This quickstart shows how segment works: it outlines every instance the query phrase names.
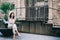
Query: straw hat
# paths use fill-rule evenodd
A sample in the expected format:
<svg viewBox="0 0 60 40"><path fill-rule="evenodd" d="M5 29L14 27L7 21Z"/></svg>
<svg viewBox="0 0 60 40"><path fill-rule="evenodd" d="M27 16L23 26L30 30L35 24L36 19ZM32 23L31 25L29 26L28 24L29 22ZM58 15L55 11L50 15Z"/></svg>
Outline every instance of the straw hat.
<svg viewBox="0 0 60 40"><path fill-rule="evenodd" d="M11 13L14 12L15 16L16 19L16 14L14 10L11 11L10 10L8 15L9 17Z"/></svg>

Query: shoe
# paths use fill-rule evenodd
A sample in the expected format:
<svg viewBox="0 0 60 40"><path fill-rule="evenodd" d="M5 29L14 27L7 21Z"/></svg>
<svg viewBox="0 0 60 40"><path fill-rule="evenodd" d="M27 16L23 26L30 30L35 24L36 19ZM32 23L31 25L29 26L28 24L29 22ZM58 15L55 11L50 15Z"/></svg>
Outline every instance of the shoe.
<svg viewBox="0 0 60 40"><path fill-rule="evenodd" d="M22 35L18 33L18 36L20 36Z"/></svg>

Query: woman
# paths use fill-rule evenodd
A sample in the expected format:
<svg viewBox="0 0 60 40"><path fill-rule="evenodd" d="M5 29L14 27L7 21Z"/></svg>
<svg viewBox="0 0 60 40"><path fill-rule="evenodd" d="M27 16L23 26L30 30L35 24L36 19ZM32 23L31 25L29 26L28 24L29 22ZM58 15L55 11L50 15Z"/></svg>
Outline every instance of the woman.
<svg viewBox="0 0 60 40"><path fill-rule="evenodd" d="M12 28L13 34L13 40L15 40L15 35L17 32L18 36L21 36L18 31L17 28L16 24L15 23L15 16L14 12L11 12L9 16L8 22L7 22L4 20L5 23L8 23L8 28Z"/></svg>

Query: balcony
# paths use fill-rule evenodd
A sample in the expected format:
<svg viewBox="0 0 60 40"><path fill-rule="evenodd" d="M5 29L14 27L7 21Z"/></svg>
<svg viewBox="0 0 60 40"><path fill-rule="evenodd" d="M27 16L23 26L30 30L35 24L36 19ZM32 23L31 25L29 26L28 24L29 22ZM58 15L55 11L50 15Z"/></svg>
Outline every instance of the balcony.
<svg viewBox="0 0 60 40"><path fill-rule="evenodd" d="M48 5L44 6L40 7L42 6L37 6L27 7L23 7L19 8L20 10L20 15L21 15L19 19L21 19L20 22L21 20L26 21L46 21L44 22L48 21ZM16 12L17 15L18 17L18 13L17 10L18 12L18 7L16 10L17 14ZM23 14L22 14L21 10L23 9ZM24 13L24 11L25 11L25 12ZM26 17L23 17L24 16ZM24 19L26 20L23 20Z"/></svg>

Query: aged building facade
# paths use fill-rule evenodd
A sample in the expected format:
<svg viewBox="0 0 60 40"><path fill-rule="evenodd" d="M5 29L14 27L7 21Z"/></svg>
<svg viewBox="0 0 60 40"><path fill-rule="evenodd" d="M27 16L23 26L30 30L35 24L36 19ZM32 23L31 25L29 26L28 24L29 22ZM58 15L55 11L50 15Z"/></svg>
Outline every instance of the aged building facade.
<svg viewBox="0 0 60 40"><path fill-rule="evenodd" d="M60 4L59 3L60 1L59 0L22 0L22 1L21 0L0 0L0 3L2 3L2 2L11 2L11 3L15 4L15 7L16 9L15 8L16 16L17 16L17 18L23 19L22 20L25 19L26 20L26 17L28 19L30 18L30 20L36 20L36 17L38 21L39 19L41 20L40 18L43 18L46 17L46 20L48 18L48 23L53 23L53 24L57 24L60 25L59 18L60 16L59 16L59 6ZM33 6L35 7L33 8ZM32 7L30 8L30 7ZM32 14L34 14L32 15ZM42 16L42 15L44 15ZM45 6L45 7L44 6ZM49 9L48 9L49 8ZM57 10L58 10L58 11ZM44 12L44 13L43 12ZM46 14L46 15L45 15ZM48 15L48 16L47 15ZM33 18L33 19L32 19Z"/></svg>
<svg viewBox="0 0 60 40"><path fill-rule="evenodd" d="M47 22L52 23L53 25L56 25L54 26L55 27L55 26L58 27L58 25L60 25L60 12L59 12L60 11L60 3L59 3L60 1L59 0L49 0L49 6L50 8L49 8L49 18L50 20ZM50 21L50 22L49 21Z"/></svg>
<svg viewBox="0 0 60 40"><path fill-rule="evenodd" d="M37 20L35 21L39 20L38 21L42 19L44 19L45 22L45 17L47 20L48 14L48 0L21 0L23 1L19 0L3 0L5 1L1 0L1 4L3 2L9 2L15 4L15 8L17 8L15 10L17 18L20 18L20 20Z"/></svg>
<svg viewBox="0 0 60 40"><path fill-rule="evenodd" d="M60 6L59 1L60 0L21 0L23 1L19 0L3 0L5 1L0 1L1 3L4 2L10 2L15 4L15 10L17 18L21 19L20 20L20 22L18 26L19 26L19 30L21 31L35 33L46 34L50 34L51 32L51 35L53 30L52 29L52 25L50 24L56 25L60 25L60 18L59 20L60 15L59 12L60 14L59 9L59 4ZM54 27L55 27L55 26L54 25Z"/></svg>

